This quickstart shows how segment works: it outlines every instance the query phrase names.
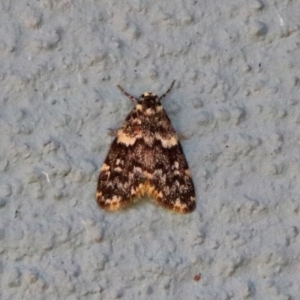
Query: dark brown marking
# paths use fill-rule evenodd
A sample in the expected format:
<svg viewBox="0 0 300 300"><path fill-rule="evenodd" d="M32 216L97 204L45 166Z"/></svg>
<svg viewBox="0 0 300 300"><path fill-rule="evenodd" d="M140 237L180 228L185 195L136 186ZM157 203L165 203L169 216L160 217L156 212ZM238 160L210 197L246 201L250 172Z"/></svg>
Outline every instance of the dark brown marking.
<svg viewBox="0 0 300 300"><path fill-rule="evenodd" d="M201 280L201 273L198 274L194 276L194 280L198 282L199 281Z"/></svg>

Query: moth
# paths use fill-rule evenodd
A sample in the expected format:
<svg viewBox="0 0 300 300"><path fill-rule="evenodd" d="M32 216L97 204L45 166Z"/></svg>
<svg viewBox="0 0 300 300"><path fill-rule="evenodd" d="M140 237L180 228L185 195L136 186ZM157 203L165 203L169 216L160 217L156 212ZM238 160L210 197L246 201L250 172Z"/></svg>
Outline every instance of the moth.
<svg viewBox="0 0 300 300"><path fill-rule="evenodd" d="M125 120L121 128L114 133L115 138L112 143L111 147L100 171L96 195L96 199L99 206L104 209L110 211L114 211L123 208L136 201L144 196L148 196L154 199L156 203L175 212L184 213L192 212L195 208L196 204L195 199L195 191L191 174L178 137L172 125L170 120L161 103L162 99L170 92L174 85L175 81L173 81L170 87L163 95L159 97L155 94L150 92L145 92L138 99L127 93L121 86L117 86L123 94L136 103L136 104Z"/></svg>

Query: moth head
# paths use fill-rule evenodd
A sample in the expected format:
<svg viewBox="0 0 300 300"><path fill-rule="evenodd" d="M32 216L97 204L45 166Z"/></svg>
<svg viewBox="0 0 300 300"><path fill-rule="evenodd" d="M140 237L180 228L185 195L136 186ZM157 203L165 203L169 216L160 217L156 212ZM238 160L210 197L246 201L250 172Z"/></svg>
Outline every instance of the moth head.
<svg viewBox="0 0 300 300"><path fill-rule="evenodd" d="M139 99L140 103L149 107L156 105L159 103L159 97L154 93L148 92L144 92L140 97Z"/></svg>

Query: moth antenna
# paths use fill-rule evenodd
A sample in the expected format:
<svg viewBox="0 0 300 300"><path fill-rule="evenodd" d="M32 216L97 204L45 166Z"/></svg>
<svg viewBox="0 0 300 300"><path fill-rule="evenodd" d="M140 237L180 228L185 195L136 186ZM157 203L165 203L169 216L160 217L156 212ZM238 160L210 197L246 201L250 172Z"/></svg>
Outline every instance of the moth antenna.
<svg viewBox="0 0 300 300"><path fill-rule="evenodd" d="M176 80L173 80L169 88L163 95L159 97L159 100L161 100L166 97L169 92L170 92L174 85Z"/></svg>
<svg viewBox="0 0 300 300"><path fill-rule="evenodd" d="M135 102L138 102L138 99L135 97L126 92L120 85L117 85L118 89L126 96L131 100Z"/></svg>

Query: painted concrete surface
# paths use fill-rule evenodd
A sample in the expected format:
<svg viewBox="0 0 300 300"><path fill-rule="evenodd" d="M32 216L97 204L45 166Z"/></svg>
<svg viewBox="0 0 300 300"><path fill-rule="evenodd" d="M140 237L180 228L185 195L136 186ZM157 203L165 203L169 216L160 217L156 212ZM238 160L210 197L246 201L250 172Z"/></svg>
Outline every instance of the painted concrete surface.
<svg viewBox="0 0 300 300"><path fill-rule="evenodd" d="M2 1L0 5L0 272L0 299L190 299L211 300L276 299L283 300L300 299L300 243L299 239L300 179L300 97L300 30L300 6L298 1L82 1L41 1ZM147 199L125 211L107 213L96 207L95 196L98 173L113 138L107 134L109 128L118 128L134 105L115 87L118 83L137 97L146 90L162 94L175 78L176 86L163 103L177 131L184 136L182 143L196 185L197 207L194 213L186 215L172 214Z"/></svg>

